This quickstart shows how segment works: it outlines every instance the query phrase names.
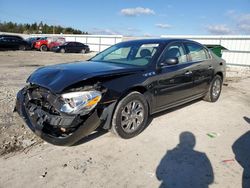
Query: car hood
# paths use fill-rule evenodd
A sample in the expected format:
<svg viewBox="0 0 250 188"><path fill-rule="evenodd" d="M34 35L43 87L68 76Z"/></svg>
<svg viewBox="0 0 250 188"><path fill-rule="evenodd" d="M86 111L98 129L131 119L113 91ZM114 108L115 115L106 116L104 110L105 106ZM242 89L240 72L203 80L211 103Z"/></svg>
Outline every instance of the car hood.
<svg viewBox="0 0 250 188"><path fill-rule="evenodd" d="M33 72L27 80L27 82L41 86L50 90L55 93L60 93L66 88L81 81L83 81L95 77L104 77L121 75L134 73L138 71L142 70L142 68L130 65L119 64L99 62L89 61L84 61L82 62L75 62L55 65L42 67Z"/></svg>

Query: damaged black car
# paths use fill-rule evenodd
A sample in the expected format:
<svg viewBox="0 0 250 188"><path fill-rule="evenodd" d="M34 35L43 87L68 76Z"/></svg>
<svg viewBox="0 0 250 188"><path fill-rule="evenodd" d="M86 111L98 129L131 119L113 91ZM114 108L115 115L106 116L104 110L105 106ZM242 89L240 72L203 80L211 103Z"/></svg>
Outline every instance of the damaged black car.
<svg viewBox="0 0 250 188"><path fill-rule="evenodd" d="M193 41L181 39L143 39L123 42L110 47L89 60L82 62L77 62L41 67L29 76L26 87L18 92L15 109L30 128L34 132L47 142L57 145L72 145L98 128L110 130L116 135L125 139L131 138L137 135L147 126L148 118L151 114L186 103L195 99L202 98L207 101L214 102L219 98L221 91L223 79L225 78L225 61L214 54L208 49L202 45Z"/></svg>

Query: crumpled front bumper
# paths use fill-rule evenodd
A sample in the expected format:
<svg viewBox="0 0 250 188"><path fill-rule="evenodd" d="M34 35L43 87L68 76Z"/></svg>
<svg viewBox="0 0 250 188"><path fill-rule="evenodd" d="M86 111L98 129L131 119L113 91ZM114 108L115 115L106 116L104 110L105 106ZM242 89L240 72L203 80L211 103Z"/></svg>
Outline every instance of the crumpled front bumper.
<svg viewBox="0 0 250 188"><path fill-rule="evenodd" d="M39 121L35 122L31 117L26 107L25 100L25 90L23 89L18 92L16 102L15 110L29 127L33 132L46 141L52 144L57 145L72 145L83 138L84 137L88 135L92 132L101 124L101 120L98 113L97 109L94 110L82 124L78 126L74 132L67 136L60 137L56 137L46 133L43 130L43 126ZM42 113L40 112L40 114L44 114Z"/></svg>

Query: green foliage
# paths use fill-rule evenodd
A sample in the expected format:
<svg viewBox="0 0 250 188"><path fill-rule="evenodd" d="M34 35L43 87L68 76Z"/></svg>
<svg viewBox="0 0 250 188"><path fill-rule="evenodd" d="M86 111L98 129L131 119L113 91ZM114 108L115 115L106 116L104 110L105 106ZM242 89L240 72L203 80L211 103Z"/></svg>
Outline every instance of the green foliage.
<svg viewBox="0 0 250 188"><path fill-rule="evenodd" d="M86 32L76 29L69 27L65 27L52 25L44 24L41 21L38 25L38 23L27 24L29 23L22 24L18 24L13 22L0 22L0 31L3 32L21 33L28 34L35 34L39 33L48 34L62 34L60 33L67 34L88 34L88 32Z"/></svg>

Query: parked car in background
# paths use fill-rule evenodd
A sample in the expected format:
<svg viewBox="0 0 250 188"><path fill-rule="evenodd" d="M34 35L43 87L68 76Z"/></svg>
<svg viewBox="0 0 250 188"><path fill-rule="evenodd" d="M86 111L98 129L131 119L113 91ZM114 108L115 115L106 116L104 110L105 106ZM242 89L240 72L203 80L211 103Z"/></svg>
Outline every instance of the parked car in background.
<svg viewBox="0 0 250 188"><path fill-rule="evenodd" d="M41 37L29 37L31 38L27 38L26 40L28 43L31 49L32 49L36 48L34 46L37 41L41 39Z"/></svg>
<svg viewBox="0 0 250 188"><path fill-rule="evenodd" d="M0 35L0 49L3 50L25 50L30 49L30 46L29 45L22 37L14 35Z"/></svg>
<svg viewBox="0 0 250 188"><path fill-rule="evenodd" d="M39 68L28 77L27 84L17 95L16 109L31 130L45 140L53 144L62 145L72 145L99 127L108 130L121 138L128 139L137 135L146 128L150 115L200 98L210 102L214 102L218 100L221 92L223 80L225 77L225 61L212 53L209 49L198 43L190 40L178 39L145 39L139 40L122 42L110 47L89 60L84 62L75 62L55 65Z"/></svg>
<svg viewBox="0 0 250 188"><path fill-rule="evenodd" d="M20 36L16 35L10 35L2 34L1 36L0 34L0 38L3 37L11 37L16 38L22 40L24 39Z"/></svg>
<svg viewBox="0 0 250 188"><path fill-rule="evenodd" d="M65 42L65 43L59 46L53 47L51 50L51 51L65 53L65 52L82 53L88 53L90 51L89 46L79 42Z"/></svg>
<svg viewBox="0 0 250 188"><path fill-rule="evenodd" d="M48 46L49 50L50 50L54 47L61 45L64 43L65 43L66 39L65 41L65 38L61 37L57 38L52 38L51 42L50 40Z"/></svg>
<svg viewBox="0 0 250 188"><path fill-rule="evenodd" d="M47 51L48 49L48 37L41 37L40 39L35 42L34 47L36 49L42 51Z"/></svg>
<svg viewBox="0 0 250 188"><path fill-rule="evenodd" d="M61 37L42 37L40 40L36 41L35 45L34 47L38 50L43 51L47 51L54 47L54 46L58 46L64 43L65 42L65 38Z"/></svg>

